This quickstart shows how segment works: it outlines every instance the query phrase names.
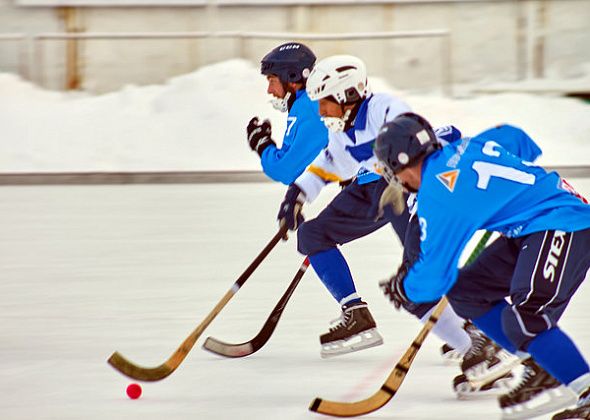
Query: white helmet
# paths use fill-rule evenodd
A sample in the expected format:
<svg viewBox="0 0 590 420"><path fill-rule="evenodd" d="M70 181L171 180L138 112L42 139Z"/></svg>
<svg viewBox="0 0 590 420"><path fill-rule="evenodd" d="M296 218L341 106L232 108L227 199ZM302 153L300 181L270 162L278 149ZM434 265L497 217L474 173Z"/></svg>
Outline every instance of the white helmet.
<svg viewBox="0 0 590 420"><path fill-rule="evenodd" d="M317 63L308 78L306 88L309 98L314 101L331 96L335 98L338 103L343 104L351 103L365 98L371 94L367 81L367 74L366 67L363 61L356 57L348 55L336 55L323 59Z"/></svg>

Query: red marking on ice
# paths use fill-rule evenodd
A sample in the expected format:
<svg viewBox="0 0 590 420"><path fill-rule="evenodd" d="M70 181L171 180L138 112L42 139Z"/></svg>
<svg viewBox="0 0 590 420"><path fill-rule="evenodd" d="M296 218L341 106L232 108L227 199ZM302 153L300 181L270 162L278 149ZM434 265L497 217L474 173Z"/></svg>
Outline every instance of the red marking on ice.
<svg viewBox="0 0 590 420"><path fill-rule="evenodd" d="M380 364L356 384L351 391L343 395L342 401L355 401L366 398L370 396L379 389L387 377L403 354L402 352L387 359ZM382 374L386 371L386 375Z"/></svg>

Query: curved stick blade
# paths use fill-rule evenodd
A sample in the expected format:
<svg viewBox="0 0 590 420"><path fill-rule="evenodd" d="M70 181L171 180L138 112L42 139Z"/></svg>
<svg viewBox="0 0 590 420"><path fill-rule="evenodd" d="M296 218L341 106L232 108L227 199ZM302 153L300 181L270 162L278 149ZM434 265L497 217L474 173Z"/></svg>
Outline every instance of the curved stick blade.
<svg viewBox="0 0 590 420"><path fill-rule="evenodd" d="M108 360L108 363L121 373L133 379L150 382L153 381L157 381L165 378L171 374L176 369L165 363L158 366L149 368L135 365L119 353L115 351Z"/></svg>
<svg viewBox="0 0 590 420"><path fill-rule="evenodd" d="M448 303L447 298L443 297L439 302L426 322L410 346L406 351L384 382L380 389L367 399L355 402L340 402L324 400L320 398L315 398L309 406L310 411L316 412L327 415L339 417L352 417L370 413L377 410L382 407L391 400L401 386L414 360L424 341L437 322ZM484 248L492 233L487 231L481 238L471 254L466 265L470 263L477 258Z"/></svg>
<svg viewBox="0 0 590 420"><path fill-rule="evenodd" d="M258 351L268 342L274 331L290 298L306 271L310 261L306 258L300 267L286 290L274 308L257 335L249 341L237 344L228 343L209 336L202 347L207 350L218 355L231 358L235 358L248 356Z"/></svg>
<svg viewBox="0 0 590 420"><path fill-rule="evenodd" d="M317 413L340 417L353 417L370 413L384 406L393 396L395 392L390 393L382 389L370 397L364 400L355 402L337 402L316 398L310 405L309 410Z"/></svg>
<svg viewBox="0 0 590 420"><path fill-rule="evenodd" d="M232 344L224 342L213 337L208 337L202 347L207 350L218 355L226 357L235 358L247 356L252 354L259 349L253 348L252 341L248 341L243 343L237 344Z"/></svg>

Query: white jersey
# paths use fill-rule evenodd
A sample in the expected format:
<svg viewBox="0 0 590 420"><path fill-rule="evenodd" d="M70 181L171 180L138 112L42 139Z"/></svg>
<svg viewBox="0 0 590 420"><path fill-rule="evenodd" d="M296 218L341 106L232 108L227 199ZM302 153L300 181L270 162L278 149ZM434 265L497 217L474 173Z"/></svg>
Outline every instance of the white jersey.
<svg viewBox="0 0 590 420"><path fill-rule="evenodd" d="M321 152L304 173L295 180L295 184L303 191L308 202L313 201L325 185L330 182L347 180L353 177L362 169L376 173L378 169L378 161L374 153L374 143L380 129L385 122L389 122L402 113L411 111L408 105L396 97L383 93L372 95L363 101L356 116L353 126L344 132L330 132L328 146Z"/></svg>

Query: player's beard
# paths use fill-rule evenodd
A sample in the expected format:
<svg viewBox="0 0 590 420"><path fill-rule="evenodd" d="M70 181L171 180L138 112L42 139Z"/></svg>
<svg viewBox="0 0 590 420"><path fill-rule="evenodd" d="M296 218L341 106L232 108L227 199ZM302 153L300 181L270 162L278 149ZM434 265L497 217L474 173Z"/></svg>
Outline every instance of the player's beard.
<svg viewBox="0 0 590 420"><path fill-rule="evenodd" d="M404 182L401 182L401 184L406 191L410 193L418 193L418 189L415 188Z"/></svg>

